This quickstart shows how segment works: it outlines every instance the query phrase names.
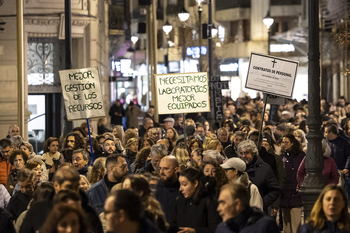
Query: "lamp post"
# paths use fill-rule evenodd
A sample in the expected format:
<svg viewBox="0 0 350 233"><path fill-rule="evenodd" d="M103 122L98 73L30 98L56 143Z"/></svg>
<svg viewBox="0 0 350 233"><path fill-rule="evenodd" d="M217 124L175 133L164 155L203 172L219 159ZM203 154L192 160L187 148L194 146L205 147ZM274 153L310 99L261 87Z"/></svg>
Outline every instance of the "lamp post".
<svg viewBox="0 0 350 233"><path fill-rule="evenodd" d="M309 26L308 39L308 61L309 59L308 68L308 101L309 115L307 119L307 124L309 128L309 132L306 137L308 141L308 144L305 163L307 174L301 188L301 192L304 209L304 218L306 219L310 214L312 208L321 191L325 185L325 182L322 173L324 166L324 161L321 142L323 137L320 131L322 121L320 113L320 68L319 61L320 63L319 40L319 0L313 0L308 2L308 22Z"/></svg>
<svg viewBox="0 0 350 233"><path fill-rule="evenodd" d="M182 23L183 29L183 47L182 51L183 67L183 73L185 70L185 57L186 53L185 44L185 21L187 21L190 15L188 11L187 11L184 6L181 11L178 14L179 19Z"/></svg>
<svg viewBox="0 0 350 233"><path fill-rule="evenodd" d="M169 34L172 30L173 27L167 20L166 23L162 28L166 35L167 42L165 43L167 43L166 50L167 48L166 53L164 56L164 63L167 68L167 73L169 73L169 62L168 58L169 50Z"/></svg>
<svg viewBox="0 0 350 233"><path fill-rule="evenodd" d="M202 48L201 50L202 46L202 26L201 19L203 7L202 9L202 2L205 0L196 0L198 4L198 22L199 34L198 32L199 38L199 56L198 60L199 62L198 71L200 72L202 69L201 58Z"/></svg>
<svg viewBox="0 0 350 233"><path fill-rule="evenodd" d="M133 51L133 69L135 72L136 64L136 49L135 45L137 42L139 38L136 36L131 36L131 40L133 44L133 48L134 46Z"/></svg>
<svg viewBox="0 0 350 233"><path fill-rule="evenodd" d="M271 29L270 29L272 24L274 23L274 19L270 16L270 9L267 14L263 20L263 22L267 28L268 30L268 55L270 55L270 43Z"/></svg>

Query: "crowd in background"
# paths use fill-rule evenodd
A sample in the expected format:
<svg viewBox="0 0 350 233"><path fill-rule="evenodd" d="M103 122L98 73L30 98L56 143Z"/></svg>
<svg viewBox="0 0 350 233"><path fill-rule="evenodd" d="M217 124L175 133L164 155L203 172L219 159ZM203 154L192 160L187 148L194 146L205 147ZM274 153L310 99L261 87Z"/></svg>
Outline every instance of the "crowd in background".
<svg viewBox="0 0 350 233"><path fill-rule="evenodd" d="M105 118L99 119L96 134L91 127L91 145L88 135L88 125L84 123L62 138L50 137L45 141L43 155L36 155L31 144L23 140L16 125L9 126L8 138L0 139L0 228L10 232L177 232L185 233L214 232L300 232L350 232L350 220L348 210L348 173L350 169L350 106L343 97L335 106L325 100L321 100L322 124L320 131L324 136L322 147L324 162L323 176L327 185L317 201L306 224L302 226L303 205L300 193L307 171L305 167L308 128L306 122L308 114L308 103L304 101L287 100L274 115L270 114L271 105L262 116L264 104L260 98L243 97L236 100L224 99L223 119L215 124L210 124L208 114L195 113L183 114L164 116L162 122L154 122L154 110L152 106L146 113L142 113L139 107L131 102L125 109L118 99L109 110L111 123ZM127 127L123 128L123 117L127 117Z"/></svg>

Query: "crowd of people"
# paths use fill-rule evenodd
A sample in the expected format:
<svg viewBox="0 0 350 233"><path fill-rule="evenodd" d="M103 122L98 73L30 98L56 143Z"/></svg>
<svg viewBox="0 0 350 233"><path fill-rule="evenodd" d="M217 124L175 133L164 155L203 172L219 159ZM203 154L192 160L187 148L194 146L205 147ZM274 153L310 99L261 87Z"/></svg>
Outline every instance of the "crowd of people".
<svg viewBox="0 0 350 233"><path fill-rule="evenodd" d="M308 114L306 101L299 102L291 100L279 108L272 121L268 109L263 117L264 104L260 98L252 99L246 97L235 100L224 99L224 119L217 125L211 125L203 114L193 114L168 116L160 123L154 121L152 108L143 116L142 125L138 127L140 111L132 105L125 110L118 99L109 111L111 124L104 118L99 119L97 134L91 131L91 145L86 122L61 138L50 137L45 141L42 155L36 155L31 144L23 140L16 125L10 126L7 138L0 139L0 231L25 233L48 232L176 232L180 233L279 232L290 233L303 232L350 232L350 217L348 209L347 177L350 167L350 114L345 99L341 98L336 108L322 99L321 106L323 121L321 132L325 135L321 145L324 161L323 176L327 185L321 193L313 208L309 219L302 225L303 205L300 193L307 172L305 164L308 131L306 120ZM122 127L123 117L128 114L134 119L126 130Z"/></svg>

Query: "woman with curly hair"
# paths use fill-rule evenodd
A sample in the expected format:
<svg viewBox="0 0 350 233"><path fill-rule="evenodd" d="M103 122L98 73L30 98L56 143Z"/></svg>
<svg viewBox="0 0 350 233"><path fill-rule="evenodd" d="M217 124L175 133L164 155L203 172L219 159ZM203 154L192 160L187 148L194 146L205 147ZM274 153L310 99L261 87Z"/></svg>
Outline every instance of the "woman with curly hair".
<svg viewBox="0 0 350 233"><path fill-rule="evenodd" d="M145 166L146 162L148 159L150 155L151 151L150 147L146 147L144 148L143 148L137 153L135 161L130 166L132 174L133 173L138 173L139 170Z"/></svg>
<svg viewBox="0 0 350 233"><path fill-rule="evenodd" d="M139 140L135 138L131 138L127 141L125 149L123 153L123 154L127 161L128 159L128 164L132 164L135 161L138 150Z"/></svg>
<svg viewBox="0 0 350 233"><path fill-rule="evenodd" d="M89 181L91 185L97 182L103 178L106 173L105 162L106 164L106 157L100 157L94 161L94 163L92 167L89 167L87 175L88 181Z"/></svg>
<svg viewBox="0 0 350 233"><path fill-rule="evenodd" d="M168 128L166 131L166 137L169 138L173 145L173 147L175 146L177 138L178 138L178 134L176 130L173 128Z"/></svg>
<svg viewBox="0 0 350 233"><path fill-rule="evenodd" d="M42 233L58 233L62 232L81 233L92 232L92 230L85 214L82 210L67 204L57 204L50 213L45 222L42 228Z"/></svg>
<svg viewBox="0 0 350 233"><path fill-rule="evenodd" d="M307 223L301 227L300 233L324 233L328 232L341 233L346 233L350 232L350 216L348 210L348 201L345 192L343 188L334 184L329 184L323 189L315 203L311 211L310 218L306 221Z"/></svg>
<svg viewBox="0 0 350 233"><path fill-rule="evenodd" d="M140 196L142 204L144 208L146 217L154 223L161 231L166 232L168 228L169 224L167 223L165 215L160 204L156 198L152 194L148 180L142 175L129 175L124 179L123 184L123 189L128 189L133 191Z"/></svg>
<svg viewBox="0 0 350 233"><path fill-rule="evenodd" d="M14 166L14 168L8 176L6 187L9 193L12 194L15 187L18 182L17 178L18 174L19 171L23 168L26 163L28 159L28 155L25 152L17 150L14 150L11 154L9 158L9 161L12 166Z"/></svg>
<svg viewBox="0 0 350 233"><path fill-rule="evenodd" d="M225 170L217 163L213 161L204 161L200 167L200 168L203 172L205 176L214 178L212 186L216 185L215 186L215 188L213 191L215 190L214 196L217 197L219 196L221 187L226 184L228 183L228 178L226 177ZM209 182L209 186L210 184L212 182Z"/></svg>

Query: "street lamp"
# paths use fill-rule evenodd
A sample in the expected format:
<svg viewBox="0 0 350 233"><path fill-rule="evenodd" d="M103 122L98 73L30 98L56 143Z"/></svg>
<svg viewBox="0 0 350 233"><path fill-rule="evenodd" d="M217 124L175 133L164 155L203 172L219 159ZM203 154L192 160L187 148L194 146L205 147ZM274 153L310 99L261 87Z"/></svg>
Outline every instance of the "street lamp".
<svg viewBox="0 0 350 233"><path fill-rule="evenodd" d="M271 32L270 28L273 23L274 23L274 19L270 16L270 9L265 17L264 16L263 23L264 23L268 30L268 55L270 55L270 40Z"/></svg>
<svg viewBox="0 0 350 233"><path fill-rule="evenodd" d="M166 23L162 28L165 33L166 33L167 45L166 50L167 48L166 54L164 56L164 63L167 68L167 73L169 73L169 67L168 56L169 50L168 52L169 46L169 34L172 30L173 27L167 20Z"/></svg>
<svg viewBox="0 0 350 233"><path fill-rule="evenodd" d="M199 17L198 21L199 21L198 23L199 33L198 32L199 38L199 57L198 59L199 63L198 70L200 72L202 70L201 61L202 45L202 27L201 18L203 9L202 6L202 2L205 0L196 0L198 4L198 19Z"/></svg>
<svg viewBox="0 0 350 233"><path fill-rule="evenodd" d="M178 14L179 19L182 23L183 29L183 46L182 51L183 67L183 73L185 70L185 54L186 56L185 51L186 53L185 44L185 21L187 21L190 15L188 11L187 11L184 6L181 11Z"/></svg>

